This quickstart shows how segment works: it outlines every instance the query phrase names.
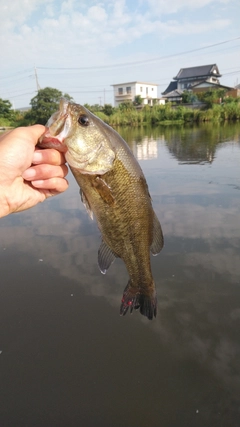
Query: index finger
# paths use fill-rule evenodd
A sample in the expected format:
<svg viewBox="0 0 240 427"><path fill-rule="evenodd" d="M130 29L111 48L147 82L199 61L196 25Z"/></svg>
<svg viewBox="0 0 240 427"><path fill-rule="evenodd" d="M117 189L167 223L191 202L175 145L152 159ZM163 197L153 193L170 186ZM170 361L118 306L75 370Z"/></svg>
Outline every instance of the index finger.
<svg viewBox="0 0 240 427"><path fill-rule="evenodd" d="M5 132L1 135L0 139L3 143L4 142L8 143L9 139L9 138L21 141L29 142L35 146L38 142L39 137L43 134L46 129L46 127L42 125L37 124L35 125L24 127L19 127Z"/></svg>
<svg viewBox="0 0 240 427"><path fill-rule="evenodd" d="M56 150L51 148L47 149L36 149L33 154L33 156L32 163L37 165L38 164L48 164L58 166L62 165L66 163L66 160L63 154Z"/></svg>

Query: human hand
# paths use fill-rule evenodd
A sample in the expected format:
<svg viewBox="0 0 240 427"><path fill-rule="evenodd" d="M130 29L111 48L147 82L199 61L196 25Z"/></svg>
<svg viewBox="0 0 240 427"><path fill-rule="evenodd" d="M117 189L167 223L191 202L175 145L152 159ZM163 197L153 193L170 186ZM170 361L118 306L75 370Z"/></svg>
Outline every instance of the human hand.
<svg viewBox="0 0 240 427"><path fill-rule="evenodd" d="M13 130L0 135L0 217L7 215L14 212L19 212L32 207L50 197L58 194L64 191L68 188L68 183L65 177L68 173L68 169L65 163L66 161L63 154L53 149L46 149L42 150L36 149L36 145L40 136L43 134L46 129L43 125L33 125L33 126L17 128Z"/></svg>

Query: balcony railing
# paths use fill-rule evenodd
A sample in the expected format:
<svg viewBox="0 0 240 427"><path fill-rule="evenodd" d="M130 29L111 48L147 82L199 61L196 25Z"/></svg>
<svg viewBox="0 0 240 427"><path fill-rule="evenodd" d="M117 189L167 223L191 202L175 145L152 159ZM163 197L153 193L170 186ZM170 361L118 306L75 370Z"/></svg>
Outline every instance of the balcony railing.
<svg viewBox="0 0 240 427"><path fill-rule="evenodd" d="M117 93L116 92L115 97L126 97L131 98L132 97L131 93L126 93L126 92L121 94Z"/></svg>

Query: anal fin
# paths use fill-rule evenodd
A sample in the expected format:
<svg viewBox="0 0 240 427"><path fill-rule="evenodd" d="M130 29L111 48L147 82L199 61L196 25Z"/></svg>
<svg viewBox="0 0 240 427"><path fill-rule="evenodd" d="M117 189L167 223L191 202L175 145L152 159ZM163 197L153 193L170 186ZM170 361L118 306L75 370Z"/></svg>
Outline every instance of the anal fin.
<svg viewBox="0 0 240 427"><path fill-rule="evenodd" d="M150 249L151 253L155 256L159 254L159 253L162 249L164 245L164 239L162 229L159 221L155 213L154 212L153 223L153 240Z"/></svg>
<svg viewBox="0 0 240 427"><path fill-rule="evenodd" d="M106 273L106 272L117 256L111 249L103 240L98 251L98 263L100 271L104 274Z"/></svg>

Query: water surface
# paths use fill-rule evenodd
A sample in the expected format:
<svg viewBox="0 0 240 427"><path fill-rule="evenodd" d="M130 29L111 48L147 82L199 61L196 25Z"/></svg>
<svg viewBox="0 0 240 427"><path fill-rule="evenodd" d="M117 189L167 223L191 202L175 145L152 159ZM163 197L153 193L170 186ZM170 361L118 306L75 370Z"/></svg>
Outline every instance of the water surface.
<svg viewBox="0 0 240 427"><path fill-rule="evenodd" d="M0 427L94 426L113 427L240 427L240 265L239 261L240 245L240 124L229 125L205 125L198 127L123 129L119 130L137 156L146 176L156 212L161 222L165 239L165 246L159 257L152 257L152 267L158 294L158 317L151 322L135 311L132 315L118 316L122 293L128 281L128 275L122 260L116 260L104 277L97 268L97 252L100 242L100 236L96 225L88 216L80 200L78 186L69 174L70 188L66 193L21 214L15 214L0 220L0 259L1 271L0 296Z"/></svg>

